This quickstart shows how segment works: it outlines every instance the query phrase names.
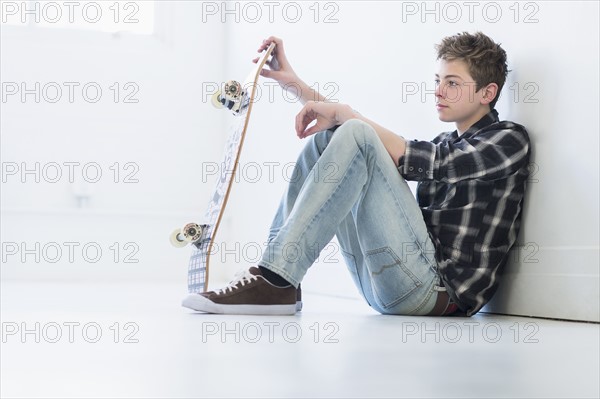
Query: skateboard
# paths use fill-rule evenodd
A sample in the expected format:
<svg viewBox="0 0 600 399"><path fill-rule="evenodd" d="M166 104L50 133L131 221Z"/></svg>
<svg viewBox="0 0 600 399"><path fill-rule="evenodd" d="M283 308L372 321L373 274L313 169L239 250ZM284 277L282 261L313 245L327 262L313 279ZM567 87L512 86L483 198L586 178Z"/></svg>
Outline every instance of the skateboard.
<svg viewBox="0 0 600 399"><path fill-rule="evenodd" d="M272 43L262 54L255 66L243 82L229 81L211 97L212 105L217 108L229 110L234 114L235 122L231 125L223 159L221 173L203 218L201 222L193 222L173 231L170 237L171 244L176 247L183 247L191 243L192 249L188 267L188 289L190 293L198 293L207 291L211 250L223 215L232 186L248 125L256 93L256 89L261 70L271 56L276 44Z"/></svg>

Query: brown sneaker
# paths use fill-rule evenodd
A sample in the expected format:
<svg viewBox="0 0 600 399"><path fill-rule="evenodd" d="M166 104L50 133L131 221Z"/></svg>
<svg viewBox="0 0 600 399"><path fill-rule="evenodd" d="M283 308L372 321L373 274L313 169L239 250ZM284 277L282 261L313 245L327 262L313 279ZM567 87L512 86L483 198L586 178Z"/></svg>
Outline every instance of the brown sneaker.
<svg viewBox="0 0 600 399"><path fill-rule="evenodd" d="M183 300L182 306L195 310L209 313L230 314L273 315L294 315L297 310L297 298L298 292L294 286L278 287L268 282L262 275L259 268L253 267L236 275L229 285L219 290L196 294L191 294Z"/></svg>
<svg viewBox="0 0 600 399"><path fill-rule="evenodd" d="M299 285L297 289L296 296L296 311L299 312L301 311L303 306L302 301L301 285Z"/></svg>

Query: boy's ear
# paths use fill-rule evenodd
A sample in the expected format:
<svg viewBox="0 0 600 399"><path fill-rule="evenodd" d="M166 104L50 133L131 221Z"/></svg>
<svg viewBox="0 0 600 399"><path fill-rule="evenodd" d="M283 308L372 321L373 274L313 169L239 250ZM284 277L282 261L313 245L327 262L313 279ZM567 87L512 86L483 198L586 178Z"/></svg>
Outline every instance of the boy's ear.
<svg viewBox="0 0 600 399"><path fill-rule="evenodd" d="M489 83L488 85L482 88L481 87L482 93L482 99L481 103L485 105L486 105L492 102L496 97L498 90L498 85L495 83Z"/></svg>

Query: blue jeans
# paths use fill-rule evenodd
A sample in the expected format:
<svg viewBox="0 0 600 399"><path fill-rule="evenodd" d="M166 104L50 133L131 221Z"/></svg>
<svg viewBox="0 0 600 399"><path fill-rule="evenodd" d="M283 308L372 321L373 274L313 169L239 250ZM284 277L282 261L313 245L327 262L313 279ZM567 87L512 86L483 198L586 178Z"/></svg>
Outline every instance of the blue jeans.
<svg viewBox="0 0 600 399"><path fill-rule="evenodd" d="M320 132L308 138L308 142L298 159L289 185L281 201L271 227L267 247L259 264L280 275L297 287L308 269L318 257L321 251L336 234L349 270L358 289L371 307L384 314L424 315L433 310L440 284L434 247L415 198L373 128L357 119L347 121L336 130Z"/></svg>

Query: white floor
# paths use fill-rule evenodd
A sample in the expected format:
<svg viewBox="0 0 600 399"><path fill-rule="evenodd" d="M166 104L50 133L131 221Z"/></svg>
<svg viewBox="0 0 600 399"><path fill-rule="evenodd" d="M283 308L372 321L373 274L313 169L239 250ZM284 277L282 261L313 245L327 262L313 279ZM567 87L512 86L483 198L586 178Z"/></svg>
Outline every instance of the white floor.
<svg viewBox="0 0 600 399"><path fill-rule="evenodd" d="M1 397L8 397L322 397L599 397L599 324L592 324L481 314L471 318L394 317L377 315L359 300L327 297L305 292L303 313L290 317L249 317L196 314L179 306L186 290L180 285L126 285L28 284L3 282L1 294L2 341L1 352Z"/></svg>

